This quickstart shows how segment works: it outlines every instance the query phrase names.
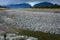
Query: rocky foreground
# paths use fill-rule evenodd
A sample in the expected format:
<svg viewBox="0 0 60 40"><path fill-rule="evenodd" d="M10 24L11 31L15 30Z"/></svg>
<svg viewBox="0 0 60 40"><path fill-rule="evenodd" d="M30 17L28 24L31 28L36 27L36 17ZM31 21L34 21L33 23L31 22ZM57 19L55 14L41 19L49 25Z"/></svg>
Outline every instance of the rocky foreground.
<svg viewBox="0 0 60 40"><path fill-rule="evenodd" d="M4 35L1 36L0 34L0 40L5 40L6 39L7 40L38 40L38 38L30 37L21 35L17 35L12 33L8 34L10 33L6 34L7 35L5 39L4 38Z"/></svg>
<svg viewBox="0 0 60 40"><path fill-rule="evenodd" d="M30 30L39 31L51 33L60 34L60 13L55 12L57 13L53 12L43 12L35 11L31 11L19 9L9 9L11 10L6 10L0 11L0 29L2 24L3 27L4 28L6 26L3 26L3 25L8 24L12 26L14 26L18 28L29 29ZM7 27L6 28L6 32L8 29L8 31L12 31ZM3 29L3 30L4 30L4 29Z"/></svg>

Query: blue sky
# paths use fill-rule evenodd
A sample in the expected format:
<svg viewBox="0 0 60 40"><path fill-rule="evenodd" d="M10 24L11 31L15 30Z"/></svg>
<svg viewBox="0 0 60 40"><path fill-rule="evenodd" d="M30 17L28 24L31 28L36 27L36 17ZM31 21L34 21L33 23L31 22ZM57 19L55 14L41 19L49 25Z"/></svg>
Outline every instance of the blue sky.
<svg viewBox="0 0 60 40"><path fill-rule="evenodd" d="M0 0L0 5L2 5L13 4L25 3L26 2L32 5L32 6L37 3L42 2L47 2L56 3L60 5L60 0Z"/></svg>

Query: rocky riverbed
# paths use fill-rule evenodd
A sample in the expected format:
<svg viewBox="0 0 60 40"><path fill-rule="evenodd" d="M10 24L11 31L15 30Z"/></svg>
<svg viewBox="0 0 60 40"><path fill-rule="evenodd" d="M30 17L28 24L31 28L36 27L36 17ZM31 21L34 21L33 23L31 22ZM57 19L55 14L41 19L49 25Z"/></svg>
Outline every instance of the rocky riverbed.
<svg viewBox="0 0 60 40"><path fill-rule="evenodd" d="M29 30L38 31L47 32L51 33L60 34L60 13L52 12L43 12L39 11L35 12L37 11L33 11L29 10L31 11L19 9L9 9L11 10L6 10L0 11L0 24L4 25L4 24L8 24L12 26L14 26L18 28L29 29ZM0 26L1 26L2 25L0 25Z"/></svg>

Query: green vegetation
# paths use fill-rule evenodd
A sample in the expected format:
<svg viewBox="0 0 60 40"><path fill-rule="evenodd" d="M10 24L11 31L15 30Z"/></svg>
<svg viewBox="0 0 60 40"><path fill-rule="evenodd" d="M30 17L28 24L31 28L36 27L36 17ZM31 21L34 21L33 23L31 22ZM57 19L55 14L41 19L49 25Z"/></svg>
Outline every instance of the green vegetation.
<svg viewBox="0 0 60 40"><path fill-rule="evenodd" d="M60 6L56 4L52 6L50 7L52 8L60 8Z"/></svg>
<svg viewBox="0 0 60 40"><path fill-rule="evenodd" d="M19 29L13 27L14 30L20 33L18 34L21 35L25 35L35 37L39 39L37 40L60 40L60 35L56 34L44 33L45 32L33 31L29 30Z"/></svg>
<svg viewBox="0 0 60 40"><path fill-rule="evenodd" d="M60 8L60 5L55 4L51 6L38 6L32 8Z"/></svg>
<svg viewBox="0 0 60 40"><path fill-rule="evenodd" d="M14 26L8 25L7 23L8 28L12 30L14 34L15 33L19 35L25 35L38 38L38 40L60 40L60 34L54 34L46 33L38 31L34 31L30 30L26 29L28 30L18 28Z"/></svg>

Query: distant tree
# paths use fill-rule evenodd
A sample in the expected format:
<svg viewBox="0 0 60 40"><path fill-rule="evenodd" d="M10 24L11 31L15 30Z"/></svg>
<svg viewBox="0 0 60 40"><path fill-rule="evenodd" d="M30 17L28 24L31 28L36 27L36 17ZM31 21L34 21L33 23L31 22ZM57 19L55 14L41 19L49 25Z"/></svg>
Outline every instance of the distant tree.
<svg viewBox="0 0 60 40"><path fill-rule="evenodd" d="M60 6L56 4L50 7L54 8L60 8Z"/></svg>

